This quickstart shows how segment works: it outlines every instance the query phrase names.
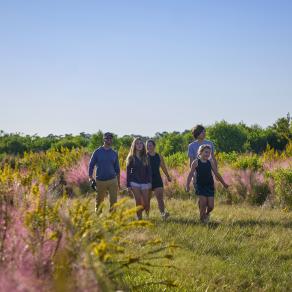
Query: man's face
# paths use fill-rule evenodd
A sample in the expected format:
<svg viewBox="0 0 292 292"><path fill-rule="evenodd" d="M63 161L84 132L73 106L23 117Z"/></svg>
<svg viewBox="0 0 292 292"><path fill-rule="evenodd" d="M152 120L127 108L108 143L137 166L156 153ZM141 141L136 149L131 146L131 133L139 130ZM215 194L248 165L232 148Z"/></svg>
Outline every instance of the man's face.
<svg viewBox="0 0 292 292"><path fill-rule="evenodd" d="M206 131L204 130L203 130L198 137L198 138L203 140L204 138L205 140L206 135Z"/></svg>
<svg viewBox="0 0 292 292"><path fill-rule="evenodd" d="M104 142L107 146L111 146L113 141L113 137L111 136L107 136L104 138Z"/></svg>

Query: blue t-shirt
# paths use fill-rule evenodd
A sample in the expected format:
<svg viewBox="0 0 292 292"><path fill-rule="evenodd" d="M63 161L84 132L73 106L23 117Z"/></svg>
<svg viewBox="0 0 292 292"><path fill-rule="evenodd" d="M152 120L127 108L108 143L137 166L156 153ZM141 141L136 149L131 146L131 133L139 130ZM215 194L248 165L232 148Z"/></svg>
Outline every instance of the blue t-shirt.
<svg viewBox="0 0 292 292"><path fill-rule="evenodd" d="M92 155L89 164L89 176L92 176L94 168L95 166L96 168L96 178L97 180L101 180L103 181L112 179L116 177L120 172L120 168L119 163L118 156L117 152L111 149L106 149L103 147L98 147Z"/></svg>
<svg viewBox="0 0 292 292"><path fill-rule="evenodd" d="M214 144L210 141L209 140L205 140L201 143L197 140L189 144L188 149L188 157L191 158L195 159L198 158L198 151L200 146L206 144L210 146L211 148L212 153L214 153L215 147L214 149Z"/></svg>

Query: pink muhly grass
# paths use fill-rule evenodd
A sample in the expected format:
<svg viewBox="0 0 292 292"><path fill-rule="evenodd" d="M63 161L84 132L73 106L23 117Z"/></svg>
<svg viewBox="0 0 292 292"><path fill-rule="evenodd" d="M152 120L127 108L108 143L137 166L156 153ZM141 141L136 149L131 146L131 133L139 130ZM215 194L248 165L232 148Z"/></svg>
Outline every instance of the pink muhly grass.
<svg viewBox="0 0 292 292"><path fill-rule="evenodd" d="M120 175L120 179L121 187L124 188L127 186L127 182L126 173L124 170L121 170Z"/></svg>
<svg viewBox="0 0 292 292"><path fill-rule="evenodd" d="M27 230L23 224L23 218L20 212L13 210L10 214L12 219L7 233L7 237L5 245L5 256L4 261L2 264L0 275L0 285L1 291L39 291L43 290L43 284L37 277L34 269L35 265L35 258L28 246L26 240L28 238L28 234Z"/></svg>
<svg viewBox="0 0 292 292"><path fill-rule="evenodd" d="M290 158L278 160L270 161L266 161L263 166L265 171L272 171L276 169L283 168L281 169L286 169L292 167L292 157L290 157Z"/></svg>
<svg viewBox="0 0 292 292"><path fill-rule="evenodd" d="M77 164L68 170L66 171L65 176L66 181L70 184L75 185L79 185L87 181L88 181L88 170L89 160L89 156L86 155L82 157Z"/></svg>

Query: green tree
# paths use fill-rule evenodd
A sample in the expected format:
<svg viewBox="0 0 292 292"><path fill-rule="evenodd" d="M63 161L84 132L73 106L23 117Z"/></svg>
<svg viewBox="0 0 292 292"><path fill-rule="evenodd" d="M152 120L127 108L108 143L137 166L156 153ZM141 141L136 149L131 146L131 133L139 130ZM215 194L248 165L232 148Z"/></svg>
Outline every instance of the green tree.
<svg viewBox="0 0 292 292"><path fill-rule="evenodd" d="M229 152L234 151L241 152L244 150L244 146L247 140L247 136L246 132L243 128L242 125L230 124L223 120L223 121L215 123L215 125L209 127L207 132L209 139L214 142L217 150L223 152Z"/></svg>

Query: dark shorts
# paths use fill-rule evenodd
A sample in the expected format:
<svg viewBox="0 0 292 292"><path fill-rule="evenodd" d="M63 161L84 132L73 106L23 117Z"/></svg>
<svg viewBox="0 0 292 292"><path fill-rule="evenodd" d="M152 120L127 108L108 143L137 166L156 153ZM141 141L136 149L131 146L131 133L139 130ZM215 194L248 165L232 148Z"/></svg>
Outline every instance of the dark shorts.
<svg viewBox="0 0 292 292"><path fill-rule="evenodd" d="M197 195L199 196L214 197L215 191L214 186L210 185L205 186L197 185L195 186L196 194Z"/></svg>
<svg viewBox="0 0 292 292"><path fill-rule="evenodd" d="M163 182L161 177L152 177L152 190L156 189L157 188L163 188Z"/></svg>

